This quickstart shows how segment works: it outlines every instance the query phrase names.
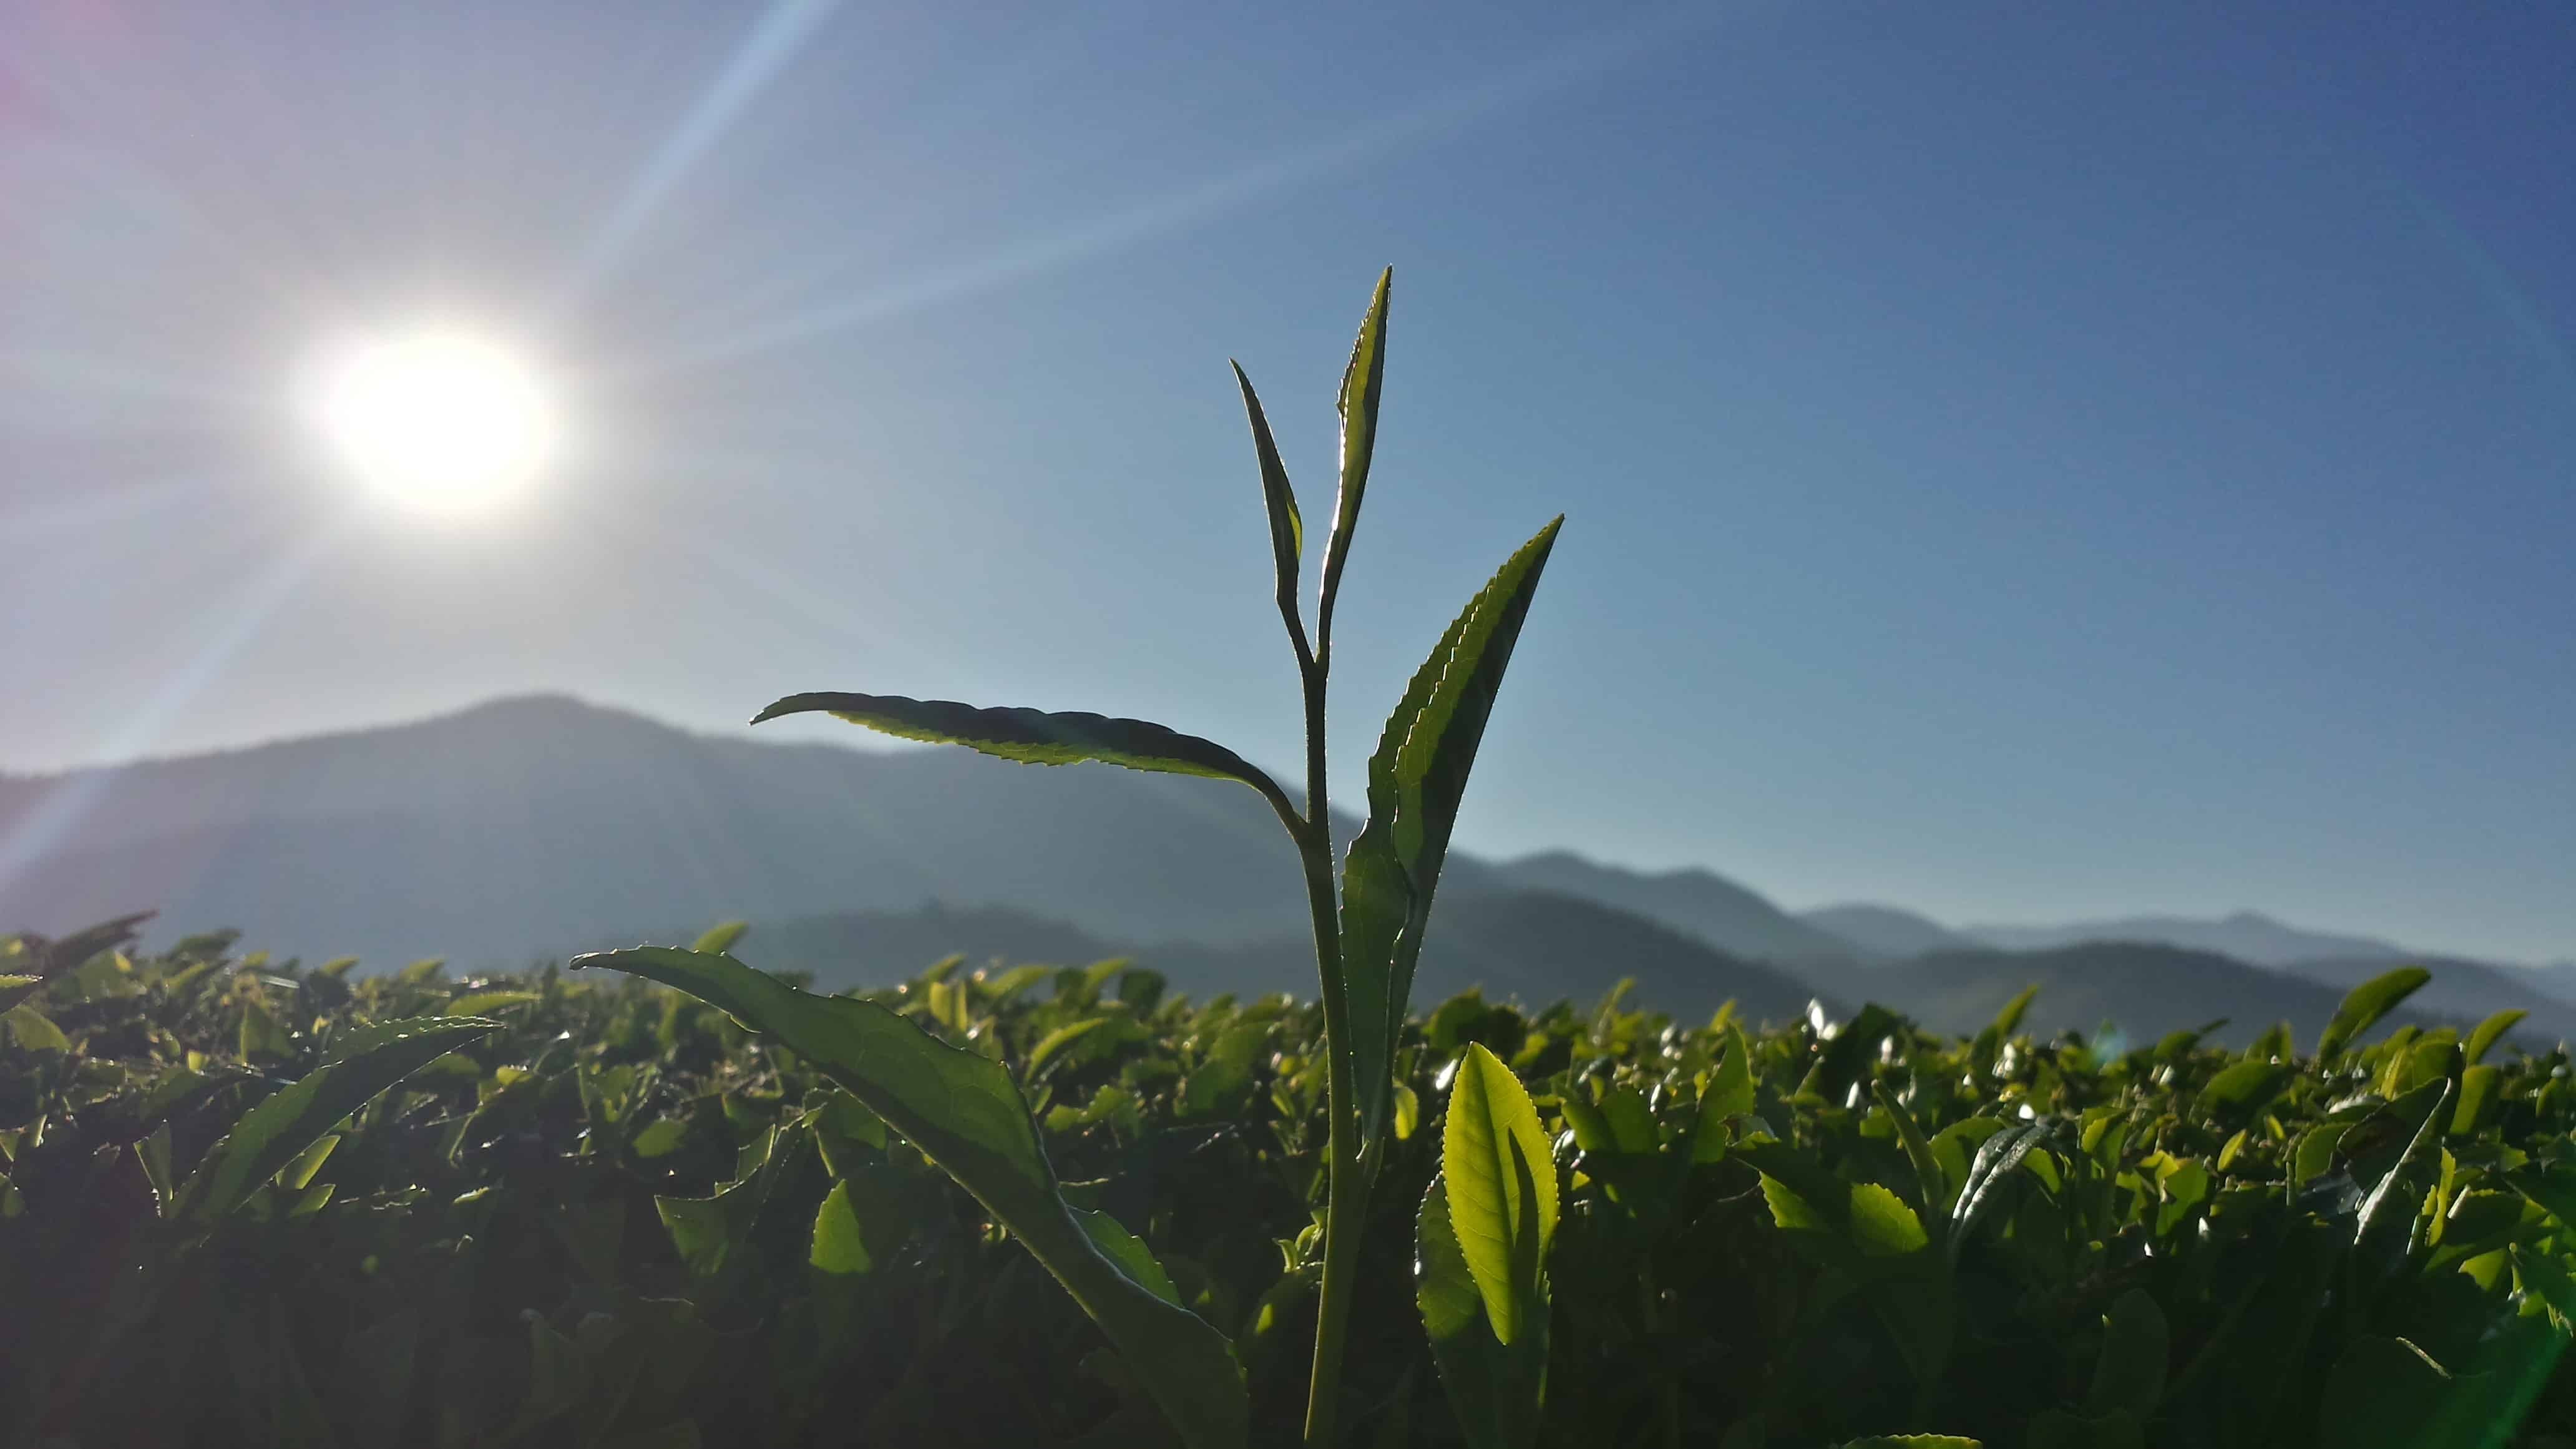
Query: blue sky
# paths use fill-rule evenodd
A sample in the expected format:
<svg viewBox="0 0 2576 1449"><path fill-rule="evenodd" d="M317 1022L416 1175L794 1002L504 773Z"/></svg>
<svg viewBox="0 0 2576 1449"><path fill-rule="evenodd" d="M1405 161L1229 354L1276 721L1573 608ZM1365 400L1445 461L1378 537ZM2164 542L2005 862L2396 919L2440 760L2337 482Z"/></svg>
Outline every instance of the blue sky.
<svg viewBox="0 0 2576 1449"><path fill-rule="evenodd" d="M1292 672L1271 611L1258 489L1226 358L1260 385L1312 519L1330 508L1331 391L1374 270L1397 267L1385 430L1340 625L1344 797L1401 678L1488 569L1555 511L1570 518L1488 745L1460 838L1495 853L1566 844L1631 865L1708 864L1799 906L1874 897L1957 921L2249 907L2425 945L2535 959L2576 950L2576 85L2576 13L2561 7L1498 7L438 5L252 9L35 1L0 15L0 641L10 666L0 768L46 767L404 718L515 690L566 689L701 728L728 728L783 691L838 687L1145 714L1285 765L1297 752ZM336 477L287 401L315 339L429 314L521 339L558 374L573 438L562 467L506 518L432 525L379 508Z"/></svg>

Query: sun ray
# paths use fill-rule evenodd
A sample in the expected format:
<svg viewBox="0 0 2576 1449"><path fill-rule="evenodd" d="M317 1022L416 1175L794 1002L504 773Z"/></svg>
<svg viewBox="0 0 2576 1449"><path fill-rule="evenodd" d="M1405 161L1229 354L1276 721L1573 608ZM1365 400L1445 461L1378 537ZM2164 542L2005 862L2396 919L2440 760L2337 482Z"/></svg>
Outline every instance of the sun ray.
<svg viewBox="0 0 2576 1449"><path fill-rule="evenodd" d="M613 272L656 211L838 8L839 0L772 0L669 136L655 149L624 195L586 247L565 284L556 311L576 310Z"/></svg>
<svg viewBox="0 0 2576 1449"><path fill-rule="evenodd" d="M1682 32L1712 23L1711 11L1673 10L1563 48L1421 101L1318 142L1284 151L1249 166L905 279L818 304L595 377L602 385L613 386L686 373L793 346L1065 268L1214 218L1266 197L1332 176L1401 151L1445 139L1486 118L1611 70Z"/></svg>

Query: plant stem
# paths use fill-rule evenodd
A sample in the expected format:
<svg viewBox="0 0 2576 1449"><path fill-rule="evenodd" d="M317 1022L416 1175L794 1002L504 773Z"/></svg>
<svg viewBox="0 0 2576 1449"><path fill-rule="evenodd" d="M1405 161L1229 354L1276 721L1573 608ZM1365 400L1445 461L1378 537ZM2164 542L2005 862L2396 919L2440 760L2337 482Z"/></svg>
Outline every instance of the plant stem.
<svg viewBox="0 0 2576 1449"><path fill-rule="evenodd" d="M1326 666L1321 648L1314 662L1301 659L1307 732L1308 782L1305 829L1297 836L1314 931L1325 1024L1327 1070L1328 1168L1323 1268L1304 1434L1306 1449L1328 1449L1335 1443L1339 1382L1366 1190L1356 1148L1356 1108L1350 1062L1349 1010L1343 982L1333 864L1332 825L1326 786L1325 709Z"/></svg>

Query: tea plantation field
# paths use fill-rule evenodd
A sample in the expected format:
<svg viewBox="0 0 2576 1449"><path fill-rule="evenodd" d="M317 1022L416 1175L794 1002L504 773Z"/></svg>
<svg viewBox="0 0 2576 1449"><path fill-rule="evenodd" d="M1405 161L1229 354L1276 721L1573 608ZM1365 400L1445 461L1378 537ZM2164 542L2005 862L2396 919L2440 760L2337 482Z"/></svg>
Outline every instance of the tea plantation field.
<svg viewBox="0 0 2576 1449"><path fill-rule="evenodd" d="M1394 1121L1362 1232L1337 1431L1347 1445L2157 1446L2575 1445L2576 1097L2564 1048L2537 1057L2503 1041L2505 1019L2468 1031L2368 1030L2421 976L2400 972L2360 989L2333 1022L2287 1022L2235 1054L2182 1034L2129 1050L2021 1033L2016 1009L1971 1041L1932 1036L1873 1006L1846 1020L1673 1022L1638 1000L1525 1008L1462 995L1409 1020L1396 1051ZM607 970L453 980L432 962L381 974L268 960L214 934L147 956L124 926L0 947L0 1446L1129 1445L1171 1442L1169 1406L1015 1233L825 1069L689 995ZM1313 1339L1327 1130L1320 1008L1288 997L1188 1002L1129 964L972 970L952 961L868 997L1008 1074L1075 1216L1124 1275L1232 1340L1253 1445L1297 1442ZM1452 1102L1506 1122L1519 1082L1555 1179L1521 1184L1522 1299L1499 1305L1434 1173L1460 1163Z"/></svg>

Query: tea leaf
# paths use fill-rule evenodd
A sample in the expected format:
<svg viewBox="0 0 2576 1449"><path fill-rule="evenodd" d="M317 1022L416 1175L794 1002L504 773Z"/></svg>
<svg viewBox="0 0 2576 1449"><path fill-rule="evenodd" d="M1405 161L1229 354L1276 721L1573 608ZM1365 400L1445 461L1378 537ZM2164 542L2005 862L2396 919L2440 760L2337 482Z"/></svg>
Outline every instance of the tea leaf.
<svg viewBox="0 0 2576 1449"><path fill-rule="evenodd" d="M1349 359L1336 404L1341 417L1340 484L1319 593L1319 634L1326 634L1370 472L1382 392L1385 358L1385 330L1391 286L1391 267L1382 272Z"/></svg>
<svg viewBox="0 0 2576 1449"><path fill-rule="evenodd" d="M1544 1293L1516 1343L1507 1346L1496 1339L1482 1306L1480 1291L1451 1224L1446 1176L1436 1172L1418 1210L1414 1293L1442 1383L1467 1442L1479 1449L1522 1449L1536 1440L1545 1385L1549 1318Z"/></svg>
<svg viewBox="0 0 2576 1449"><path fill-rule="evenodd" d="M2473 1066L2481 1062L2491 1047L2516 1025L2528 1016L2528 1012L2519 1008L2501 1010L2487 1018L2473 1031L2466 1044L2464 1058L2466 1063Z"/></svg>
<svg viewBox="0 0 2576 1449"><path fill-rule="evenodd" d="M1374 1139L1382 1128L1394 1042L1405 1011L1449 837L1490 711L1562 518L1552 521L1510 558L1450 625L1390 716L1369 766L1369 819L1345 858L1341 923L1341 966L1349 1008L1353 1081L1357 1084L1364 1138Z"/></svg>
<svg viewBox="0 0 2576 1449"><path fill-rule="evenodd" d="M1295 814L1276 784L1265 773L1220 745L1149 722L1080 712L1046 712L1024 708L980 708L955 702L842 692L810 692L777 699L753 718L755 724L797 713L825 712L845 721L900 738L963 745L982 753L1026 764L1055 765L1097 761L1136 770L1235 780L1254 788L1286 815Z"/></svg>
<svg viewBox="0 0 2576 1449"><path fill-rule="evenodd" d="M471 1018L423 1018L382 1024L363 1033L330 1060L244 1114L225 1138L212 1147L180 1193L179 1211L203 1223L230 1211L259 1185L302 1154L338 1122L415 1071L450 1050L498 1028L499 1023Z"/></svg>
<svg viewBox="0 0 2576 1449"><path fill-rule="evenodd" d="M705 1000L819 1068L958 1181L1022 1242L1101 1327L1187 1444L1240 1446L1247 1417L1242 1374L1225 1339L1195 1315L1170 1303L1113 1258L1063 1199L1039 1132L1005 1065L993 1059L949 1045L880 1005L855 999L811 995L725 956L659 948L642 948L577 957L575 967L604 966L655 980Z"/></svg>
<svg viewBox="0 0 2576 1449"><path fill-rule="evenodd" d="M1444 1130L1441 1165L1446 1180L1450 1221L1499 1343L1508 1347L1541 1310L1543 1259L1557 1222L1556 1173L1532 1103L1511 1070L1482 1045L1470 1043L1455 1075Z"/></svg>
<svg viewBox="0 0 2576 1449"><path fill-rule="evenodd" d="M2317 1059L2321 1065L2331 1065L2340 1055L2345 1046L2428 981L2431 973L2420 967L2402 967L2383 974L2353 989L2343 1000L2319 1039Z"/></svg>
<svg viewBox="0 0 2576 1449"><path fill-rule="evenodd" d="M1303 642L1296 597L1303 543L1303 522L1289 478L1281 461L1266 417L1248 377L1238 362L1234 367L1256 446L1273 549L1277 600L1284 619L1300 632L1301 653Z"/></svg>

